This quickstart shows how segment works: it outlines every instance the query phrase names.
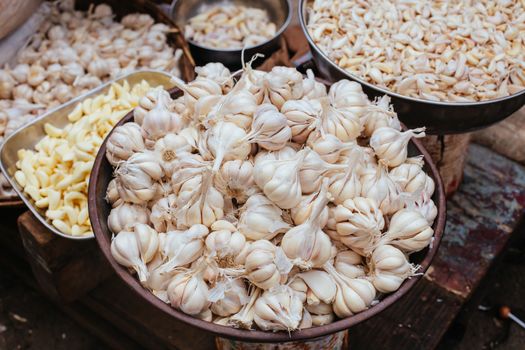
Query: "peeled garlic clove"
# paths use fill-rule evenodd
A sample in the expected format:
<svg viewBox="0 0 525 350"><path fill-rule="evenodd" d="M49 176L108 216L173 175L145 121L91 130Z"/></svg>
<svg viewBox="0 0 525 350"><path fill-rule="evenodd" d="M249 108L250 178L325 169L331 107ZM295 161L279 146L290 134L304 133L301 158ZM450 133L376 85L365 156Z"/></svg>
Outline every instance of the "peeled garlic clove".
<svg viewBox="0 0 525 350"><path fill-rule="evenodd" d="M300 323L302 318L303 306L300 300L290 288L286 286L280 286L272 290L264 292L257 300L254 307L254 321L262 330L283 331L292 331L298 329Z"/></svg>
<svg viewBox="0 0 525 350"><path fill-rule="evenodd" d="M264 196L259 194L256 194L249 197L247 201L242 208L239 220L239 231L248 238L254 240L264 239L269 240L275 237L277 234L286 232L286 230L291 226L282 219L282 210Z"/></svg>
<svg viewBox="0 0 525 350"><path fill-rule="evenodd" d="M211 303L211 311L215 314L221 316L230 316L240 311L243 306L249 301L248 291L243 281L239 279L224 282L224 287L220 285L218 286L221 290L218 298L213 298L213 293L217 290L217 285L210 291L209 300Z"/></svg>
<svg viewBox="0 0 525 350"><path fill-rule="evenodd" d="M413 266L409 263L405 254L395 247L388 245L379 245L372 254L369 265L370 266L371 280L375 287L380 292L387 293L395 291L400 287L404 280L412 275L414 270Z"/></svg>
<svg viewBox="0 0 525 350"><path fill-rule="evenodd" d="M108 219L108 227L112 232L116 234L122 231L130 229L132 225L139 223L144 224L148 224L149 222L150 211L145 207L141 205L133 204L124 202L111 210Z"/></svg>
<svg viewBox="0 0 525 350"><path fill-rule="evenodd" d="M123 231L113 238L111 245L111 252L114 259L121 265L136 271L141 282L147 281L148 271L145 262L141 260L139 243L136 235L132 232Z"/></svg>
<svg viewBox="0 0 525 350"><path fill-rule="evenodd" d="M429 245L433 237L433 231L425 217L417 211L408 209L403 209L394 214L391 219L388 231L383 236L378 244L389 244L398 248L407 253L412 253L423 249Z"/></svg>
<svg viewBox="0 0 525 350"><path fill-rule="evenodd" d="M141 128L138 124L131 122L117 127L111 134L106 143L106 157L111 164L115 166L120 162L126 160L135 153L145 151L145 146Z"/></svg>
<svg viewBox="0 0 525 350"><path fill-rule="evenodd" d="M210 303L208 300L209 290L205 282L201 276L182 273L178 273L172 280L168 286L167 293L171 306L182 311L183 312L190 315L196 315L204 311L209 307Z"/></svg>
<svg viewBox="0 0 525 350"><path fill-rule="evenodd" d="M328 273L323 271L314 269L309 271L300 273L297 276L304 280L307 286L318 299L327 304L331 304L335 298L337 288L335 283Z"/></svg>
<svg viewBox="0 0 525 350"><path fill-rule="evenodd" d="M331 251L331 240L321 229L320 217L328 202L327 189L327 182L324 181L318 196L315 200L311 216L303 223L288 230L282 239L281 246L287 257L291 260L293 264L304 270L308 270L315 267L320 267L330 259Z"/></svg>
<svg viewBox="0 0 525 350"><path fill-rule="evenodd" d="M407 149L408 143L412 137L419 138L425 137L424 128L421 128L410 130L403 132L390 127L382 127L375 130L370 139L370 144L378 158L383 160L387 163L389 167L395 167L405 162L407 155Z"/></svg>
<svg viewBox="0 0 525 350"><path fill-rule="evenodd" d="M245 265L246 277L251 283L260 288L266 290L278 285L280 281L281 277L280 273L275 263L275 252L276 248L270 241L264 240L258 240L251 244L249 248L249 252L246 257L244 265Z"/></svg>
<svg viewBox="0 0 525 350"><path fill-rule="evenodd" d="M364 256L370 250L381 234L382 229L384 228L385 222L381 211L373 199L361 197L356 197L345 201L334 209L331 209L330 218L327 226L336 230L340 240L344 244L348 247L362 253Z"/></svg>

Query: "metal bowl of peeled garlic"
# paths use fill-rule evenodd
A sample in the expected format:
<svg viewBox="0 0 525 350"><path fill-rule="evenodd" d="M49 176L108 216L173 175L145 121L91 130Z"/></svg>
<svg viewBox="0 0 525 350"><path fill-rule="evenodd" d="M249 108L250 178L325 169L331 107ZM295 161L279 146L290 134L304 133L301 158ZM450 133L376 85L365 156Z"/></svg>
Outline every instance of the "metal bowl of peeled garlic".
<svg viewBox="0 0 525 350"><path fill-rule="evenodd" d="M176 88L169 91L154 89L147 93L136 108L120 121L104 141L96 157L89 185L89 214L96 239L105 257L120 279L150 306L188 325L223 337L254 342L285 342L312 339L345 330L383 311L405 295L426 271L437 251L445 226L445 194L440 176L428 153L418 139L424 136L423 129L408 130L401 125L387 98L370 102L359 84L344 79L327 87L308 70L306 77L294 68L275 67L268 73L247 67L235 77L219 62L196 68L197 78L188 84L175 79Z"/></svg>
<svg viewBox="0 0 525 350"><path fill-rule="evenodd" d="M185 37L189 44L192 55L198 65L203 65L209 62L221 62L230 69L238 69L242 67L241 57L252 58L256 53L268 57L279 48L281 36L291 21L292 15L292 6L290 0L265 0L256 2L243 0L208 0L204 1L192 0L174 0L171 5L170 12L172 19L183 29Z"/></svg>
<svg viewBox="0 0 525 350"><path fill-rule="evenodd" d="M521 22L525 11L524 3L514 2L498 4L495 9L486 10L484 4L461 1L453 6L440 6L433 1L405 2L396 0L363 2L351 0L339 1L330 0L324 1L300 0L299 5L299 22L310 47L313 60L322 76L329 80L349 79L359 82L367 94L372 97L389 95L401 121L410 127L427 126L427 133L438 134L463 133L487 127L506 118L525 105L525 72L523 66L523 50L521 40L514 23ZM424 13L422 21L410 17L418 17L420 13ZM490 15L491 10L498 14L493 19Z"/></svg>

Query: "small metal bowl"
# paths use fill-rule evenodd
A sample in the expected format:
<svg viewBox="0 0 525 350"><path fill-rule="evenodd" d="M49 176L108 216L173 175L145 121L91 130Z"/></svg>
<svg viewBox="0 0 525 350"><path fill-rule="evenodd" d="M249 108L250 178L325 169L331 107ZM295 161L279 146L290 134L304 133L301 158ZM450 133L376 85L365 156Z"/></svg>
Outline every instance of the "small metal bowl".
<svg viewBox="0 0 525 350"><path fill-rule="evenodd" d="M436 188L433 198L438 210L438 215L432 227L434 231L434 238L431 246L411 255L411 262L420 266L418 274L404 281L398 290L385 296L375 305L355 315L337 320L329 324L291 332L270 332L258 330L246 330L223 326L195 318L171 307L142 286L136 277L126 268L118 264L111 254L111 240L113 235L107 226L107 220L111 207L101 194L106 192L107 187L113 176L113 170L105 155L106 145L109 135L104 141L97 155L92 171L88 192L89 216L97 242L103 254L119 278L131 289L142 298L147 307L155 307L171 317L188 325L223 337L253 342L276 343L311 339L331 334L347 329L376 315L387 308L405 295L414 286L429 267L437 251L444 231L446 218L446 202L444 190L440 175L430 156L418 139L412 139L409 144L409 156L422 155L425 162L424 170L435 182ZM114 127L110 134L114 131L116 127L133 120L133 116L131 112ZM176 88L169 91L173 98L182 93Z"/></svg>
<svg viewBox="0 0 525 350"><path fill-rule="evenodd" d="M302 29L310 47L313 60L322 77L333 82L343 79L355 80L361 84L365 93L372 99L377 96L389 95L400 120L410 128L425 126L428 134L448 134L463 133L487 127L506 118L525 105L525 90L519 92L509 96L484 101L463 103L455 102L437 102L405 96L377 86L368 82L363 79L348 72L334 62L315 44L308 31L307 26L308 15L306 10L307 4L310 0L300 0L299 7L299 18Z"/></svg>
<svg viewBox="0 0 525 350"><path fill-rule="evenodd" d="M94 235L74 236L65 234L54 227L45 217L45 211L35 206L33 201L24 191L15 179L14 175L17 170L16 163L18 160L18 150L23 149L34 149L35 144L39 142L46 134L44 130L44 124L50 123L58 127L64 127L70 123L67 117L70 112L75 108L77 104L85 100L107 92L110 88L111 84L115 82L121 84L126 80L130 85L134 85L144 80L152 86L162 86L165 88L170 88L174 86L171 82L171 75L163 72L151 70L141 70L109 81L85 94L77 97L60 106L45 113L28 124L19 129L8 137L4 142L0 149L0 168L16 192L35 217L48 229L54 233L65 238L76 240L92 239ZM104 191L99 196L104 197Z"/></svg>
<svg viewBox="0 0 525 350"><path fill-rule="evenodd" d="M288 26L292 17L292 6L290 0L263 0L257 1L239 0L175 0L171 3L170 12L170 16L183 31L186 24L192 17L202 12L203 7L212 5L216 5L230 3L263 9L267 11L271 21L275 23L278 30L273 38L265 42L255 46L245 47L244 58L248 60L257 53L263 54L266 58L279 48L279 42L282 34ZM220 49L203 46L187 38L187 40L193 57L198 67L210 62L220 62L230 69L235 70L242 67L241 57L242 49L238 48L228 49ZM263 60L258 59L254 65Z"/></svg>

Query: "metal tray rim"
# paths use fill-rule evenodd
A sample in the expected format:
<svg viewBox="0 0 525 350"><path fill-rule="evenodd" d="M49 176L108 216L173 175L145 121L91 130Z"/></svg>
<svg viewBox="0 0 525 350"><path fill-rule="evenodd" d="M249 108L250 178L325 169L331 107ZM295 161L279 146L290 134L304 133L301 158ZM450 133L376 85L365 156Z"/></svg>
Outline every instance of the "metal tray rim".
<svg viewBox="0 0 525 350"><path fill-rule="evenodd" d="M9 145L9 141L24 130L49 118L59 111L93 96L97 95L114 83L122 82L135 75L140 75L145 73L149 73L153 75L162 75L173 79L173 75L163 71L148 69L142 69L126 74L122 75L110 80L103 84L85 93L74 98L67 102L47 111L30 122L22 126L6 138L0 147L0 169L22 201L36 218L48 229L57 235L68 239L77 240L83 240L94 239L96 235L76 236L68 235L60 231L50 224L34 205L31 199L25 195L24 191L20 187L16 180L7 172L8 167L4 162L4 154Z"/></svg>

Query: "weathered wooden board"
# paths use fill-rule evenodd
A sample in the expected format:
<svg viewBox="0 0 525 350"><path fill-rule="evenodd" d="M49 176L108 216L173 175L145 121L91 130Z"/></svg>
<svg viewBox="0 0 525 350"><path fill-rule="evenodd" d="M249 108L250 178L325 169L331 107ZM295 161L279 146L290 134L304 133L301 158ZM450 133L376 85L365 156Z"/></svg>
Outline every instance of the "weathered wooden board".
<svg viewBox="0 0 525 350"><path fill-rule="evenodd" d="M19 231L28 259L34 274L42 289L47 295L59 302L69 302L75 300L93 288L101 281L108 277L111 273L110 269L99 250L95 240L76 241L57 236L45 228L29 211L19 216Z"/></svg>

